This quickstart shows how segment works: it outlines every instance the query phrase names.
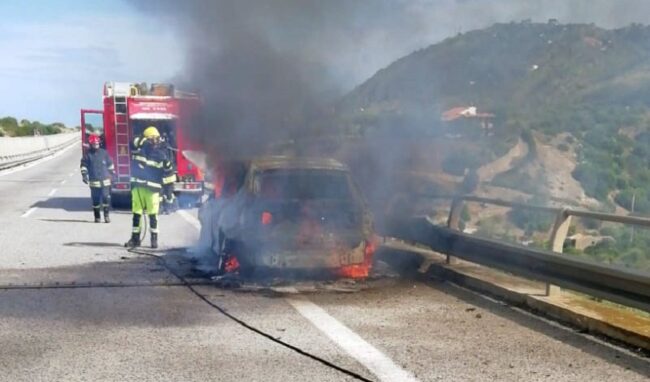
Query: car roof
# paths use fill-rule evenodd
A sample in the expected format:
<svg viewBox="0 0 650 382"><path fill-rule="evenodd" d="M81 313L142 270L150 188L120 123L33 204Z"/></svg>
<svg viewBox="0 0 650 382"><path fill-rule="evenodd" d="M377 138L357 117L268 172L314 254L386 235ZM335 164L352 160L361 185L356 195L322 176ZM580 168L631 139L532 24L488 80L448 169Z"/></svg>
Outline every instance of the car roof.
<svg viewBox="0 0 650 382"><path fill-rule="evenodd" d="M348 167L336 160L332 158L302 157L276 156L266 156L253 159L250 162L251 167L261 170L288 169L319 169L328 170L349 171Z"/></svg>

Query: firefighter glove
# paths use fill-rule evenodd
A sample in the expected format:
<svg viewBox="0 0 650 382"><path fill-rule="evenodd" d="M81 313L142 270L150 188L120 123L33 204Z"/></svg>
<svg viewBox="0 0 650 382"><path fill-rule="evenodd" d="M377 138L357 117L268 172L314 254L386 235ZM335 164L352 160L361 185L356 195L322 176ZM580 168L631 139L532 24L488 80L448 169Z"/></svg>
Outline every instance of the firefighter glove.
<svg viewBox="0 0 650 382"><path fill-rule="evenodd" d="M89 182L89 178L87 174L84 174L82 177L82 179L83 183L88 184Z"/></svg>

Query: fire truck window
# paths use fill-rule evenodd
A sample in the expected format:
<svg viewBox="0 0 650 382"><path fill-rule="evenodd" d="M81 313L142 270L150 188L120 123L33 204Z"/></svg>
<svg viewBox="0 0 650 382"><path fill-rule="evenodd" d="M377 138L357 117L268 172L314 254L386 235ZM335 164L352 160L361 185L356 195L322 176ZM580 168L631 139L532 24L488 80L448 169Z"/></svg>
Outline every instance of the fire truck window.
<svg viewBox="0 0 650 382"><path fill-rule="evenodd" d="M100 136L101 140L101 146L105 147L104 137L104 133L103 114L91 113L85 113L84 118L84 127L85 131L86 143L90 134Z"/></svg>

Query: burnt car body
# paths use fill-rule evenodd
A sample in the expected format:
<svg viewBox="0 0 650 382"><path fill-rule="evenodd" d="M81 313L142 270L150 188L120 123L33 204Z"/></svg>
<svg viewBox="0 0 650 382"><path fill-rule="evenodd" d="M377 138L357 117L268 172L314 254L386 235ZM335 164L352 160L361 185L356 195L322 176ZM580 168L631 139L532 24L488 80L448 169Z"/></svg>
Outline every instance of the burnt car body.
<svg viewBox="0 0 650 382"><path fill-rule="evenodd" d="M201 224L201 241L206 249L213 255L219 270L227 272L238 270L241 275L252 276L316 273L320 275L335 275L340 277L367 278L371 265L375 246L373 237L371 216L346 166L332 159L296 158L274 156L239 162L233 162L222 166L221 194L204 204L199 213Z"/></svg>

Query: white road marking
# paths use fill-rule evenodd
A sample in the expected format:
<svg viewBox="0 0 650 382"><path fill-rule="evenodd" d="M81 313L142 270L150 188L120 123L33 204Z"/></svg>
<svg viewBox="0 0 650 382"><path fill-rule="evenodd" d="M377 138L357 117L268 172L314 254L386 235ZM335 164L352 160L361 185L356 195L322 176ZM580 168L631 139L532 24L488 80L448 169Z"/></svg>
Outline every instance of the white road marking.
<svg viewBox="0 0 650 382"><path fill-rule="evenodd" d="M69 144L71 145L54 153L53 154L29 163L18 167L9 169L4 171L0 171L0 177L21 171L30 168L59 156L66 152L72 148L78 146L75 144Z"/></svg>
<svg viewBox="0 0 650 382"><path fill-rule="evenodd" d="M57 191L56 187L55 189L52 189L48 195L50 197L54 195Z"/></svg>
<svg viewBox="0 0 650 382"><path fill-rule="evenodd" d="M60 184L63 185L68 181L65 179L61 181Z"/></svg>
<svg viewBox="0 0 650 382"><path fill-rule="evenodd" d="M297 295L286 299L298 312L353 358L359 362L382 381L393 381L414 382L418 381L413 374L405 370L393 362L390 358L374 347L353 331L330 315L326 311L303 296ZM185 210L178 210L180 216L198 230L200 230L200 221Z"/></svg>
<svg viewBox="0 0 650 382"><path fill-rule="evenodd" d="M75 172L71 172L68 176L70 177L74 176Z"/></svg>
<svg viewBox="0 0 650 382"><path fill-rule="evenodd" d="M201 227L199 220L185 210L181 210L177 211L180 216L196 229L200 231Z"/></svg>
<svg viewBox="0 0 650 382"><path fill-rule="evenodd" d="M38 207L32 207L22 215L20 216L23 218L25 218L32 214L33 212L37 210Z"/></svg>
<svg viewBox="0 0 650 382"><path fill-rule="evenodd" d="M396 364L387 356L367 342L353 331L330 315L322 308L310 301L304 296L293 296L285 299L291 305L303 316L341 348L379 378L380 381L418 381L413 374L405 370Z"/></svg>

